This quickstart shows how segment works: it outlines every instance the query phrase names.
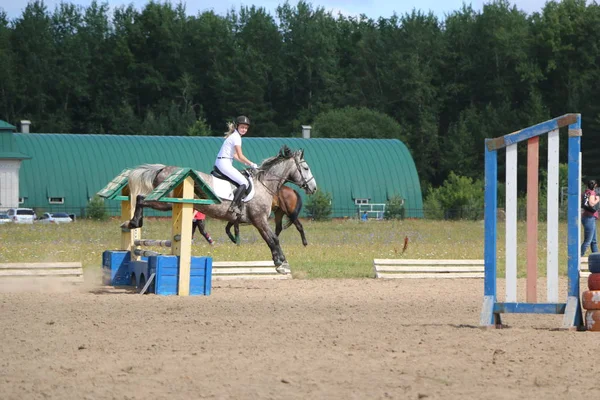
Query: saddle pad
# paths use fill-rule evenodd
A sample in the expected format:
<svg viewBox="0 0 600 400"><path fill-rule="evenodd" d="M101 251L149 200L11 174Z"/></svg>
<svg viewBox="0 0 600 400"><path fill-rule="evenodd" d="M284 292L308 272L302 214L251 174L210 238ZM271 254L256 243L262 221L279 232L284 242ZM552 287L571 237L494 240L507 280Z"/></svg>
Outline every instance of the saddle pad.
<svg viewBox="0 0 600 400"><path fill-rule="evenodd" d="M213 184L212 188L214 192L220 199L229 201L233 200L233 193L235 189L234 185L229 182L229 181L217 178L214 176L212 176ZM255 191L254 187L254 183L251 177L247 178L249 179L252 185L252 190L247 196L242 199L243 202L248 202L254 197Z"/></svg>

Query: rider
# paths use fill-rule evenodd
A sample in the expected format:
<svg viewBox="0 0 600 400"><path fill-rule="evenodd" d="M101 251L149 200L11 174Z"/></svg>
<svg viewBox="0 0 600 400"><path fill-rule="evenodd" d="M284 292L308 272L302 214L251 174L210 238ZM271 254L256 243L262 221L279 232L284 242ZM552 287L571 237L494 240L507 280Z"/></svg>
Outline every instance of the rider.
<svg viewBox="0 0 600 400"><path fill-rule="evenodd" d="M225 134L225 140L217 156L215 163L216 168L222 173L234 181L239 184L234 193L232 202L228 211L240 213L241 200L243 194L249 186L249 182L233 165L233 158L250 167L257 168L257 165L244 156L242 152L242 138L247 132L250 125L250 121L248 117L244 116L238 116L235 124L229 124L229 130Z"/></svg>

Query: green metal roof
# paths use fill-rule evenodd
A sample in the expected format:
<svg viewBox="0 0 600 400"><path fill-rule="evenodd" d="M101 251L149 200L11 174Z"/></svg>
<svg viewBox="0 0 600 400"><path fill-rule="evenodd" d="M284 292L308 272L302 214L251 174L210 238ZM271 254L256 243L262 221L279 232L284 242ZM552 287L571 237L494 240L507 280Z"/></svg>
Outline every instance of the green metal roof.
<svg viewBox="0 0 600 400"><path fill-rule="evenodd" d="M9 130L2 130L1 123L11 126L3 121L0 121L0 159L6 159L21 160L31 158L26 154L24 154L16 150L18 149L13 132Z"/></svg>
<svg viewBox="0 0 600 400"><path fill-rule="evenodd" d="M5 131L14 132L16 131L16 127L6 122L7 121L0 120L0 131Z"/></svg>
<svg viewBox="0 0 600 400"><path fill-rule="evenodd" d="M64 197L64 208L86 208L87 201L123 170L144 163L160 163L185 167L208 172L212 169L217 154L223 141L223 137L134 136L114 135L50 134L24 134L14 133L19 150L27 150L33 159L23 161L20 171L20 197L25 197L24 207L48 207L48 197ZM384 203L394 195L401 195L406 201L407 217L422 217L422 198L420 184L414 162L406 146L398 140L349 139L255 138L245 137L244 142L244 153L248 158L257 163L276 154L284 143L293 149L305 148L305 157L311 168L319 189L331 193L333 200L334 217L351 216L356 214L355 198L369 198L371 203ZM305 201L306 197L302 190L298 190Z"/></svg>

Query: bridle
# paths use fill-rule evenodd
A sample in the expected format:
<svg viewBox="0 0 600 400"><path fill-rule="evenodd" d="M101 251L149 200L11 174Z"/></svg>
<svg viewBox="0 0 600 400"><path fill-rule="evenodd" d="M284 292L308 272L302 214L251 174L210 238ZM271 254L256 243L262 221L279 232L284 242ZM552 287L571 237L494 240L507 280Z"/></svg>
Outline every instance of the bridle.
<svg viewBox="0 0 600 400"><path fill-rule="evenodd" d="M296 165L297 170L302 180L301 184L299 184L274 173L269 171L263 171L267 174L274 176L278 180L283 182L278 186L278 190L285 182L290 182L296 184L306 191L308 191L309 186L308 185L311 181L315 179L313 175L309 180L305 178L302 172L302 163L307 164L305 160L299 161L294 155L294 161ZM272 196L277 196L277 191L273 191L268 187L265 184L262 180L258 180Z"/></svg>
<svg viewBox="0 0 600 400"><path fill-rule="evenodd" d="M307 180L304 176L302 172L302 169L301 164L303 163L308 165L305 160L302 159L301 163L296 157L294 157L294 161L295 161L298 172L303 181L301 185L299 185L301 188L308 192L308 185L310 181L314 180L314 176Z"/></svg>

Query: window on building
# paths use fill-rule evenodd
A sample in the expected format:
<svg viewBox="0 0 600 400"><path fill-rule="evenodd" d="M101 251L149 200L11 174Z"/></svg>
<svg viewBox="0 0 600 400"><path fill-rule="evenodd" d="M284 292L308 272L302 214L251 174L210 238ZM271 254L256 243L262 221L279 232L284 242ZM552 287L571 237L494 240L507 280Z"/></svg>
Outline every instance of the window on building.
<svg viewBox="0 0 600 400"><path fill-rule="evenodd" d="M25 198L23 197L19 197L18 202L19 204L23 204L25 202Z"/></svg>
<svg viewBox="0 0 600 400"><path fill-rule="evenodd" d="M369 204L369 199L360 198L360 199L358 198L353 201L355 201L355 205L365 204Z"/></svg>
<svg viewBox="0 0 600 400"><path fill-rule="evenodd" d="M49 203L52 204L64 204L64 198L60 197L50 197L49 199Z"/></svg>

